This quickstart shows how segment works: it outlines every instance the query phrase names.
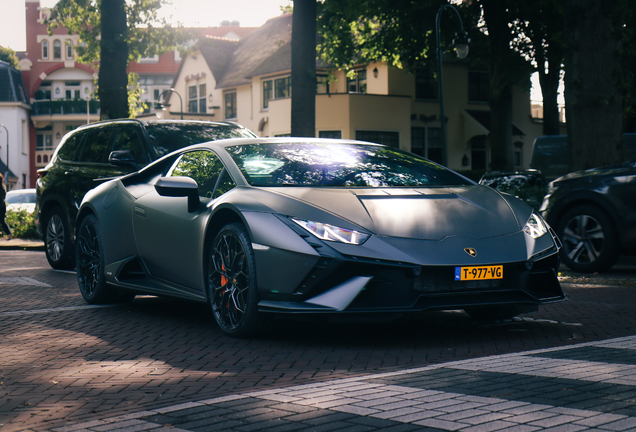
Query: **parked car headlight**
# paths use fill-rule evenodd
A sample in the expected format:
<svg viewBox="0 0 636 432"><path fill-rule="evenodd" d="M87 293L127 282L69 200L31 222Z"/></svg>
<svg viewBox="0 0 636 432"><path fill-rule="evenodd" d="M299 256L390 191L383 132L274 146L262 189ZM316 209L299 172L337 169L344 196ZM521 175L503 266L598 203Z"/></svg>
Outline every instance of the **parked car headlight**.
<svg viewBox="0 0 636 432"><path fill-rule="evenodd" d="M331 241L359 245L365 242L369 238L369 234L364 233L327 224L323 223L292 218L293 221L317 237L322 240Z"/></svg>
<svg viewBox="0 0 636 432"><path fill-rule="evenodd" d="M533 238L538 238L546 234L548 231L547 227L541 216L533 212L522 230Z"/></svg>

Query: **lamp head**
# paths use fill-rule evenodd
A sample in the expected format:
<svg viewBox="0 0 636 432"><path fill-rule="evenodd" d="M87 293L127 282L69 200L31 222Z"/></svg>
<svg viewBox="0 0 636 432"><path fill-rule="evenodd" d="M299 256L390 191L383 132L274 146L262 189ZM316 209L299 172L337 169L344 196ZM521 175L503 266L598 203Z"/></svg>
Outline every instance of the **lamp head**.
<svg viewBox="0 0 636 432"><path fill-rule="evenodd" d="M453 46L455 47L458 58L462 59L466 58L469 52L469 48L470 40L468 37L466 32L462 32L460 33L456 33L455 38L453 41Z"/></svg>

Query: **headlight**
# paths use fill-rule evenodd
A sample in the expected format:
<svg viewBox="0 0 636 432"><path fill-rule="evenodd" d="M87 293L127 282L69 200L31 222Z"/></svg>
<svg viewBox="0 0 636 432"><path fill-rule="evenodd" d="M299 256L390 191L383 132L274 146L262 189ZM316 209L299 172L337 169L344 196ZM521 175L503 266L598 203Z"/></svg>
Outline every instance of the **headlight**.
<svg viewBox="0 0 636 432"><path fill-rule="evenodd" d="M547 226L541 217L537 214L533 212L523 229L523 231L529 235L533 238L538 238L544 235L548 232Z"/></svg>
<svg viewBox="0 0 636 432"><path fill-rule="evenodd" d="M340 242L342 243L359 245L363 243L368 239L369 235L364 233L314 221L309 221L291 218L293 221L317 237L322 240Z"/></svg>

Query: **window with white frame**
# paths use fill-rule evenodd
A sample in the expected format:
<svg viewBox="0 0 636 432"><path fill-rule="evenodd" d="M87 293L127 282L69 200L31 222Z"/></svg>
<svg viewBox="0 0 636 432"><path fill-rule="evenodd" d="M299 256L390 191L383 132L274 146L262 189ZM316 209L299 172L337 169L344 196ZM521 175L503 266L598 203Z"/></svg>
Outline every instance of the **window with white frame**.
<svg viewBox="0 0 636 432"><path fill-rule="evenodd" d="M199 113L206 113L207 111L206 102L207 94L206 85L205 83L203 84L199 84Z"/></svg>
<svg viewBox="0 0 636 432"><path fill-rule="evenodd" d="M207 93L206 87L206 83L202 84L194 85L188 87L188 112L195 113L207 113L206 101Z"/></svg>
<svg viewBox="0 0 636 432"><path fill-rule="evenodd" d="M53 136L52 132L50 133L38 133L36 136L36 149L41 151L46 150L53 150Z"/></svg>
<svg viewBox="0 0 636 432"><path fill-rule="evenodd" d="M189 86L188 89L188 112L193 113L197 113L198 103L198 99L197 86L195 85L193 86Z"/></svg>
<svg viewBox="0 0 636 432"><path fill-rule="evenodd" d="M417 154L437 163L442 163L441 127L411 127L411 152Z"/></svg>
<svg viewBox="0 0 636 432"><path fill-rule="evenodd" d="M71 41L67 41L66 44L66 58L68 59L72 59L73 57L73 49Z"/></svg>
<svg viewBox="0 0 636 432"><path fill-rule="evenodd" d="M43 40L42 43L42 59L46 59L45 60L49 58L49 43L47 40Z"/></svg>
<svg viewBox="0 0 636 432"><path fill-rule="evenodd" d="M264 80L262 86L263 103L262 104L263 109L268 109L269 101L275 99L287 98L291 97L291 76L279 78Z"/></svg>
<svg viewBox="0 0 636 432"><path fill-rule="evenodd" d="M353 78L347 77L347 88L349 93L367 93L367 73L366 69L362 69L355 72Z"/></svg>
<svg viewBox="0 0 636 432"><path fill-rule="evenodd" d="M61 59L62 55L62 51L61 42L60 40L55 40L54 43L54 51L53 55L54 59Z"/></svg>
<svg viewBox="0 0 636 432"><path fill-rule="evenodd" d="M330 93L330 89L328 77L327 75L317 75L317 81L316 94L328 94Z"/></svg>

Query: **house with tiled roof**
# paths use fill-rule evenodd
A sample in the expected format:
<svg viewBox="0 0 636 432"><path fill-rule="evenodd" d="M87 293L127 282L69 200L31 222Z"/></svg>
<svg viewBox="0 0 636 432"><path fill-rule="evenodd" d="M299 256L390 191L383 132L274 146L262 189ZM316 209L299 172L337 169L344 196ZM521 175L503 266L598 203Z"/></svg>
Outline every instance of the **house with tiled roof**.
<svg viewBox="0 0 636 432"><path fill-rule="evenodd" d="M13 68L6 62L0 60L0 171L6 179L7 189L26 188L30 181L29 162L29 121L30 107L26 91L20 72Z"/></svg>
<svg viewBox="0 0 636 432"><path fill-rule="evenodd" d="M95 94L98 70L92 66L76 62L76 50L79 39L62 27L51 29L50 35L45 21L50 15L52 9L41 6L40 0L25 0L26 18L26 52L19 53L20 60L19 64L28 100L32 108L28 131L31 161L26 187L34 187L36 178L36 171L47 164L64 135L80 125L100 120L100 106ZM161 101L163 92L170 89L181 63L181 55L179 49L154 57L144 58L129 64L129 71L139 74L139 85L143 92L141 100L146 103L148 113L156 111L155 104ZM196 36L210 35L237 40L253 31L254 27L242 28L237 21L216 27L188 29Z"/></svg>
<svg viewBox="0 0 636 432"><path fill-rule="evenodd" d="M271 20L238 41L212 37L201 38L181 63L173 87L176 93L170 95L169 109L158 115L163 117L236 121L261 136L288 136L291 132L291 40L292 14L284 14ZM385 144L416 153L438 162L442 159L440 111L438 83L432 70L421 67L415 68L415 75L380 62L357 65L349 76L342 70L331 71L335 80L328 81L328 67L317 60L316 107L316 137L355 139ZM490 154L490 120L488 80L488 71L469 67L467 61L444 60L445 113L447 128L448 166L457 170L485 170L489 168ZM532 119L529 91L515 87L513 97L513 135L516 168L525 168L529 166L534 138L541 134L541 125Z"/></svg>

